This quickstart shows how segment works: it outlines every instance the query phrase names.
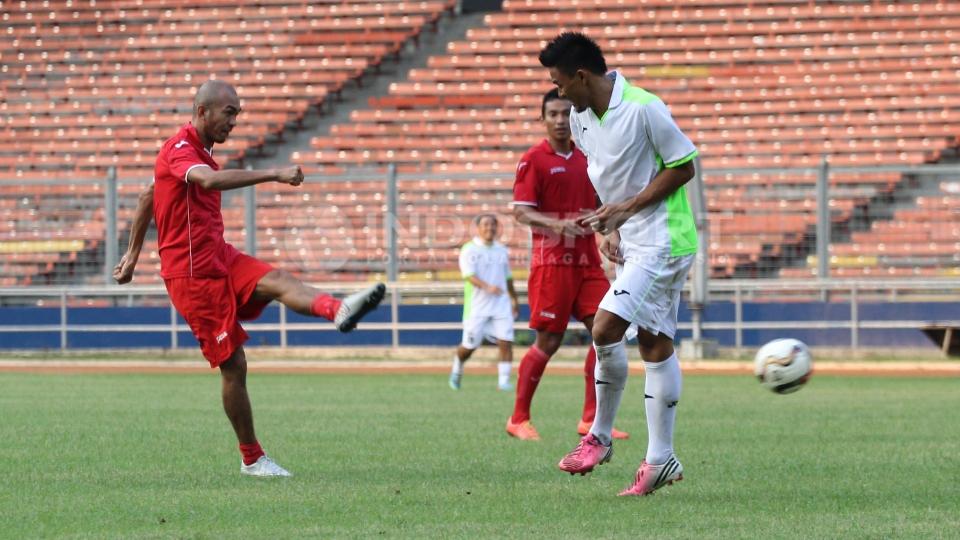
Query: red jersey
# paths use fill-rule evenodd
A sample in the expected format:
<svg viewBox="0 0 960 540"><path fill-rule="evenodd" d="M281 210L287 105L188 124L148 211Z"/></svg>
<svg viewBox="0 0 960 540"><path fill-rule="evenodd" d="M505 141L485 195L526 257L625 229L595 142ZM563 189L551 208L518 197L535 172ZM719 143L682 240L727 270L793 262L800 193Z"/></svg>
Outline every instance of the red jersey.
<svg viewBox="0 0 960 540"><path fill-rule="evenodd" d="M545 138L541 143L529 149L524 155L518 165L514 187L514 204L533 206L539 212L558 219L568 219L578 217L597 207L597 196L587 174L587 158L571 141L571 154L567 156L557 154ZM551 230L532 226L533 237L531 266L550 265L573 266L600 266L601 262L594 233L573 238L560 236Z"/></svg>
<svg viewBox="0 0 960 540"><path fill-rule="evenodd" d="M157 227L161 274L164 279L183 277L221 277L227 275L229 260L236 250L226 244L223 237L224 227L221 211L221 191L203 189L197 184L186 181L187 174L192 168L206 166L218 171L219 166L213 158L211 151L203 147L196 130L191 123L186 123L175 136L165 141L156 160L154 178L154 216Z"/></svg>

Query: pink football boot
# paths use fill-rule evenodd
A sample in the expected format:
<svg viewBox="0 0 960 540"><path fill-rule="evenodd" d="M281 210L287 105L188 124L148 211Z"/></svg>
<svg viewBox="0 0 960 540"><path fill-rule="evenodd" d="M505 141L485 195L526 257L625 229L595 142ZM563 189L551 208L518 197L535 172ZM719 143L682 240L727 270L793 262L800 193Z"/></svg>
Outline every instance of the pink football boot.
<svg viewBox="0 0 960 540"><path fill-rule="evenodd" d="M576 448L569 453L560 461L558 465L560 469L571 474L578 473L582 475L592 471L596 466L608 462L611 458L613 453L612 444L608 446L604 446L593 434L587 433L580 441Z"/></svg>
<svg viewBox="0 0 960 540"><path fill-rule="evenodd" d="M631 486L619 493L619 496L643 496L651 494L658 489L666 485L670 485L683 479L683 467L673 454L665 463L659 465L650 465L644 460L641 465L636 474L635 481Z"/></svg>

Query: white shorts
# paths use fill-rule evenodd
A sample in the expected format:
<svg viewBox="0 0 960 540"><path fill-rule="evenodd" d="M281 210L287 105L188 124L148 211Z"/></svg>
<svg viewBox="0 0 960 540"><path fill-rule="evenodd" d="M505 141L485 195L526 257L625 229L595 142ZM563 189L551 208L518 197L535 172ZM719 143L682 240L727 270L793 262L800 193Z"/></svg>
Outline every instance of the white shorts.
<svg viewBox="0 0 960 540"><path fill-rule="evenodd" d="M464 328L461 344L464 348L473 350L479 347L483 342L484 338L492 342L499 340L512 342L514 338L514 321L512 317L502 317L482 316L480 317L471 317L464 321Z"/></svg>
<svg viewBox="0 0 960 540"><path fill-rule="evenodd" d="M625 264L616 266L616 278L600 303L599 308L617 315L627 321L633 323L627 334L628 339L635 335L633 325L655 335L663 334L673 339L676 332L680 297L688 272L692 265L695 255L674 256L640 255L628 252L624 254L626 260Z"/></svg>

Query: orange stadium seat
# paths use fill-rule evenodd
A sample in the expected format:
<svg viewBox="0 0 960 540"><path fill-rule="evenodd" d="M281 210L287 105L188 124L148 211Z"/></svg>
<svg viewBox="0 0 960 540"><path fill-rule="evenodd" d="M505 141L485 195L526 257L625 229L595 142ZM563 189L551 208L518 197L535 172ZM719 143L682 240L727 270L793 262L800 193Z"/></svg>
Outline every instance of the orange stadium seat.
<svg viewBox="0 0 960 540"><path fill-rule="evenodd" d="M953 39L960 10L954 3L900 4L880 9L872 3L819 5L812 2L752 2L741 6L722 0L677 3L664 0L506 0L503 13L486 15L483 27L469 29L465 40L449 43L446 54L428 58L426 67L410 70L408 81L391 85L389 95L370 100L373 110L354 110L349 124L334 125L329 136L314 139L313 152L297 154L296 160L313 170L354 165L384 165L397 162L440 171L472 171L492 166L509 176L513 159L539 137L539 96L551 85L535 59L544 42L563 28L583 29L598 39L612 67L656 90L700 148L707 181L713 239L724 256L713 268L717 276L732 275L741 263L749 264L780 250L780 246L808 242L814 222L813 175L792 179L797 189L806 190L804 197L758 197L756 189L781 185L785 178L745 174L710 174L711 168L817 167L825 155L833 165L918 164L934 159L956 138L955 116L960 97L952 80L958 48ZM901 178L898 174L833 174L832 220L845 223L874 198L892 192ZM735 198L713 198L714 192L732 188L741 190ZM443 101L453 95L463 99L463 105Z"/></svg>
<svg viewBox="0 0 960 540"><path fill-rule="evenodd" d="M197 83L215 76L235 83L244 107L244 118L227 143L218 147L220 163L239 164L289 127L299 125L311 108L330 107L328 96L336 96L352 81L358 84L389 55L397 55L402 46L455 7L455 0L396 2L357 0L323 5L299 1L265 0L253 6L215 0L191 7L168 0L139 0L135 3L102 4L55 0L5 6L2 27L8 42L0 53L5 77L0 82L0 179L0 190L0 241L48 238L80 241L43 263L51 267L27 264L11 283L35 283L69 271L65 265L103 238L102 210L93 214L99 222L84 222L91 210L69 211L70 207L102 206L103 195L98 190L93 200L77 193L51 194L45 187L12 179L67 178L103 179L108 167L116 167L121 177L150 179L156 150L188 114ZM9 269L20 260L37 260L40 249L63 247L67 244L33 244L23 253L0 252L0 266ZM138 188L122 190L121 215L129 216ZM37 218L57 207L58 221L48 223ZM33 212L27 217L12 213Z"/></svg>
<svg viewBox="0 0 960 540"><path fill-rule="evenodd" d="M486 15L482 23L377 97L290 158L310 172L349 174L357 169L382 171L391 163L408 172L424 172L424 182L401 186L400 202L412 215L461 216L480 211L507 212L514 166L520 154L540 138L539 97L551 86L536 57L544 42L563 29L585 30L603 46L610 65L661 96L700 150L705 173L712 248L710 263L715 276L753 275L761 264L810 243L815 217L814 174L754 174L752 168L818 167L825 156L832 165L916 165L936 160L960 143L956 128L960 97L955 81L960 4L943 0L891 3L764 0L737 3L724 0L504 0L502 12ZM238 164L314 107L329 106L350 81L358 82L454 6L454 1L388 2L376 0L324 3L264 0L251 5L215 0L191 7L167 0L141 0L125 8L54 0L38 5L12 4L2 23L17 57L2 53L8 77L1 82L0 173L43 176L70 169L74 174L101 175L108 164L149 179L151 157L162 137L177 126L168 113L185 114L197 71L236 81L249 116L220 154ZM382 184L344 181L291 191L277 186L258 189L263 229L256 238L271 260L292 262L300 276L338 276L306 255L345 249L356 260L342 274L382 270ZM833 247L831 270L842 276L937 275L931 264L944 260L957 244L953 195L946 191L942 197L916 199L917 211L899 210L891 221L878 221ZM894 195L902 179L898 173L832 174L831 220L843 229L878 200ZM411 269L436 270L454 267L458 231L441 242L412 227L401 234L401 249ZM285 212L288 206L321 201L333 213ZM783 269L782 276L810 276L816 265L809 260L806 267ZM441 174L478 175L475 182L434 177ZM241 228L227 230L230 241L242 242Z"/></svg>

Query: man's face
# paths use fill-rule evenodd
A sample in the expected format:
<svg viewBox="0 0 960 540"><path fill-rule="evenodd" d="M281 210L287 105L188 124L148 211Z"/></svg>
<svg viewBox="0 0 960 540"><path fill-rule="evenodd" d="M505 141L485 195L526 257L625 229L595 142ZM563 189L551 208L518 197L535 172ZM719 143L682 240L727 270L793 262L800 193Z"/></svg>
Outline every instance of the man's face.
<svg viewBox="0 0 960 540"><path fill-rule="evenodd" d="M498 232L498 224L496 220L490 216L486 216L480 220L477 226L480 238L486 243L492 243L496 237Z"/></svg>
<svg viewBox="0 0 960 540"><path fill-rule="evenodd" d="M233 92L226 92L217 103L211 105L210 108L203 111L204 124L203 129L208 138L218 144L225 142L237 122L237 117L241 110L238 96Z"/></svg>
<svg viewBox="0 0 960 540"><path fill-rule="evenodd" d="M550 139L560 141L564 141L569 140L570 136L569 122L571 103L568 99L553 99L544 104L543 118L542 120L546 128L547 134Z"/></svg>
<svg viewBox="0 0 960 540"><path fill-rule="evenodd" d="M573 105L577 112L583 112L589 105L589 93L586 82L586 76L584 70L579 70L571 76L566 75L555 67L550 67L549 72L552 82L557 86L560 96L570 101Z"/></svg>

